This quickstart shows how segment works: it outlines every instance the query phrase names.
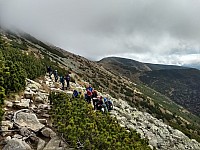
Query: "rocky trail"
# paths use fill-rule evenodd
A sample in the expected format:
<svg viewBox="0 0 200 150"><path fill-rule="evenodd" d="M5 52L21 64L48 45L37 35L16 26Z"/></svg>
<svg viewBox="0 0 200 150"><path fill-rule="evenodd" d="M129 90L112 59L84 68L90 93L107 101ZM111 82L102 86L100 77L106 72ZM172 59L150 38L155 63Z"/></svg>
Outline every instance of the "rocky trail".
<svg viewBox="0 0 200 150"><path fill-rule="evenodd" d="M50 91L63 92L60 88L60 84L53 82L47 75L42 79L38 79L37 82L27 79L27 84L24 92L20 95L15 95L14 98L5 101L5 105L4 109L5 111L4 120L2 121L0 141L0 149L7 150L55 150L70 149L66 143L56 133L52 128L52 124L48 113L51 108L49 103L48 96ZM156 149L169 150L186 150L184 149L198 150L200 149L200 145L197 141L193 139L189 139L188 137L178 130L174 129L167 125L163 123L163 121L155 118L148 113L139 111L135 108L131 107L127 102L120 99L115 99L110 96L108 97L113 101L114 109L110 112L111 116L116 117L120 125L128 130L131 128L136 130L141 136L141 138L145 138L149 140L149 144L151 148L155 147ZM77 89L83 93L84 88L77 84L71 82L71 90L65 90L64 92L71 95L73 93L72 89ZM105 95L98 93L104 97Z"/></svg>
<svg viewBox="0 0 200 150"><path fill-rule="evenodd" d="M1 145L0 149L5 150L30 150L34 149L39 150L57 150L68 149L66 143L60 139L60 137L52 130L51 125L50 115L48 113L50 109L50 106L48 98L50 89L55 90L56 84L50 79L46 76L43 80L39 80L37 82L27 79L27 84L24 92L21 96L15 95L13 99L7 100L5 102L5 107L4 109L5 113L4 118L6 118L2 121L1 132L2 137L1 141ZM59 88L56 89L59 90Z"/></svg>

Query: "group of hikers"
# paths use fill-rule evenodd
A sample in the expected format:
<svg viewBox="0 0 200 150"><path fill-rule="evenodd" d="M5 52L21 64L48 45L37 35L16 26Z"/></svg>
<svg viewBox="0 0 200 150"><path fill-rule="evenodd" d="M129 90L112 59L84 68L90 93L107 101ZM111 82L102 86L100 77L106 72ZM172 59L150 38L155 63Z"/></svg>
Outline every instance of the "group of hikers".
<svg viewBox="0 0 200 150"><path fill-rule="evenodd" d="M66 75L67 76L62 76L61 74L60 78L60 82L62 85L62 90L66 89L65 88L65 81L66 79L67 87L66 86L67 89L70 88L70 76L68 72ZM52 70L52 69L49 65L47 68L47 72L49 75L50 79L52 79L52 73L54 75L55 81L56 82L58 82L58 76L59 78L57 70Z"/></svg>
<svg viewBox="0 0 200 150"><path fill-rule="evenodd" d="M91 101L94 107L94 110L98 110L103 112L107 112L113 109L113 104L111 100L106 97L102 98L104 97L98 95L97 91L95 89L94 90L90 84L88 87L87 85L84 96L86 102L90 104L91 104ZM74 90L73 93L72 97L74 98L78 98L81 94L81 92L79 92L76 90Z"/></svg>
<svg viewBox="0 0 200 150"><path fill-rule="evenodd" d="M86 102L90 104L92 103L94 107L94 110L99 110L103 112L107 112L113 109L113 104L111 100L107 97L102 98L104 97L98 95L97 91L90 85L89 84L86 88L84 96ZM70 87L70 76L68 72L65 77L61 75L60 78L60 82L62 86L62 90L66 89L65 88L65 79L67 84L67 89L71 88ZM52 70L50 66L47 67L47 72L49 75L50 79L52 79L52 73L54 76L55 82L58 82L58 74L57 70ZM78 90L74 90L72 96L73 98L77 98L81 96L82 94L83 93L76 91Z"/></svg>

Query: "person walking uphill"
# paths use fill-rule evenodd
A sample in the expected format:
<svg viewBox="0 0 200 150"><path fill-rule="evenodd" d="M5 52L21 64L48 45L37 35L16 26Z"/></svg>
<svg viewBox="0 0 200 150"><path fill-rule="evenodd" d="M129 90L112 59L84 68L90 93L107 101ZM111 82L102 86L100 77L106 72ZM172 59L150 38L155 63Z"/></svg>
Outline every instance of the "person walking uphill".
<svg viewBox="0 0 200 150"><path fill-rule="evenodd" d="M62 85L62 90L64 90L64 87L65 81L63 76L60 76L60 82Z"/></svg>
<svg viewBox="0 0 200 150"><path fill-rule="evenodd" d="M56 82L58 81L58 73L56 69L54 72L55 83Z"/></svg>
<svg viewBox="0 0 200 150"><path fill-rule="evenodd" d="M70 75L68 73L65 78L67 85L67 89L70 88L70 82L69 84L70 80Z"/></svg>
<svg viewBox="0 0 200 150"><path fill-rule="evenodd" d="M47 68L47 72L49 75L49 76L51 80L52 70L50 66L49 65Z"/></svg>

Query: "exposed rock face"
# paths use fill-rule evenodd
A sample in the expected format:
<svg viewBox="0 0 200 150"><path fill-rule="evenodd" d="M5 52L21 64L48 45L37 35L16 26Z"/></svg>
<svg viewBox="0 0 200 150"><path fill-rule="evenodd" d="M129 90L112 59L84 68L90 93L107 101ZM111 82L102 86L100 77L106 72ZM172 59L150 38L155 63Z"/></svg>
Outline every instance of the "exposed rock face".
<svg viewBox="0 0 200 150"><path fill-rule="evenodd" d="M48 98L49 93L43 89L41 85L34 81L27 79L27 85L24 92L23 96L16 95L16 97L14 100L5 102L5 117L8 120L2 121L1 131L2 129L2 135L5 136L4 140L4 144L6 143L2 150L28 150L32 148L39 150L43 150L44 149L49 150L53 149L58 150L65 149L65 145L61 145L62 141L57 137L55 132L51 128L45 127L50 125L49 119L44 119L44 117L49 118L50 116L48 113L50 109ZM53 82L48 77L44 80L48 80L48 87L55 87ZM42 138L48 139L49 141L47 144ZM61 91L58 87L57 91ZM41 84L45 81L40 81ZM32 142L25 142L30 140Z"/></svg>
<svg viewBox="0 0 200 150"><path fill-rule="evenodd" d="M37 150L43 150L43 149L45 145L45 141L39 138L38 141Z"/></svg>
<svg viewBox="0 0 200 150"><path fill-rule="evenodd" d="M36 115L33 113L20 112L16 114L16 117L14 121L15 123L22 127L26 127L30 129L35 132L36 132L43 128L45 126L39 122Z"/></svg>
<svg viewBox="0 0 200 150"><path fill-rule="evenodd" d="M149 144L157 149L168 150L179 150L177 149L183 150L187 149L196 150L200 149L200 145L196 140L192 139L193 140L190 139L180 131L173 128L165 124L164 124L162 120L159 120L153 117L148 113L139 111L135 108L133 108L126 102L122 100L113 99L114 103L114 109L111 113L113 117L116 117L120 124L120 125L129 129L133 129L140 133L141 137L141 138L145 138L149 140Z"/></svg>
<svg viewBox="0 0 200 150"><path fill-rule="evenodd" d="M15 101L14 106L20 109L29 108L30 100L31 99L22 99L19 101Z"/></svg>
<svg viewBox="0 0 200 150"><path fill-rule="evenodd" d="M49 128L45 128L40 132L46 137L51 137L51 138L56 136L56 133Z"/></svg>
<svg viewBox="0 0 200 150"><path fill-rule="evenodd" d="M7 144L5 146L2 150L31 150L31 148L26 142L21 140L21 139L14 138L9 140L8 140Z"/></svg>

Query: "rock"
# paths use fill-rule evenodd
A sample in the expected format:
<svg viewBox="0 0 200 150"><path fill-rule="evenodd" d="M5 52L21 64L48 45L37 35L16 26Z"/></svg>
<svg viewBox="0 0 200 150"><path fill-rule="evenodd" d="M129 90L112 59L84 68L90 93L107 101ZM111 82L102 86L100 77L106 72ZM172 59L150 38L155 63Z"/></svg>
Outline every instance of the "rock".
<svg viewBox="0 0 200 150"><path fill-rule="evenodd" d="M9 140L2 150L31 150L31 148L26 142L21 140L21 139L14 138L10 140Z"/></svg>
<svg viewBox="0 0 200 150"><path fill-rule="evenodd" d="M28 84L27 87L31 89L33 92L36 92L40 89L39 88L36 84Z"/></svg>
<svg viewBox="0 0 200 150"><path fill-rule="evenodd" d="M47 114L43 114L42 117L50 118L49 117L51 116Z"/></svg>
<svg viewBox="0 0 200 150"><path fill-rule="evenodd" d="M13 107L13 103L9 101L5 100L4 102L6 106L6 107L11 108Z"/></svg>
<svg viewBox="0 0 200 150"><path fill-rule="evenodd" d="M33 99L33 92L31 90L30 92L26 91L24 93L24 98L29 99Z"/></svg>
<svg viewBox="0 0 200 150"><path fill-rule="evenodd" d="M45 145L45 141L39 138L38 137L38 141L37 150L43 150L43 149Z"/></svg>
<svg viewBox="0 0 200 150"><path fill-rule="evenodd" d="M74 91L67 91L66 93L67 95L72 96L73 92Z"/></svg>
<svg viewBox="0 0 200 150"><path fill-rule="evenodd" d="M35 102L44 103L44 101L40 96L36 96L35 98Z"/></svg>
<svg viewBox="0 0 200 150"><path fill-rule="evenodd" d="M43 128L45 126L39 122L36 115L33 113L20 112L16 112L14 115L14 122L20 126L23 127L27 127L27 128L32 130L32 131L36 132Z"/></svg>
<svg viewBox="0 0 200 150"><path fill-rule="evenodd" d="M50 110L50 108L51 110L50 105L44 104L39 104L38 107L38 109L45 110Z"/></svg>
<svg viewBox="0 0 200 150"><path fill-rule="evenodd" d="M24 137L18 134L15 134L13 137L13 138L22 139Z"/></svg>
<svg viewBox="0 0 200 150"><path fill-rule="evenodd" d="M31 131L26 127L23 127L21 128L20 129L20 133L22 136L29 137L27 136L31 135Z"/></svg>
<svg viewBox="0 0 200 150"><path fill-rule="evenodd" d="M8 131L8 126L1 126L2 134L2 136L6 136L9 132L5 132Z"/></svg>
<svg viewBox="0 0 200 150"><path fill-rule="evenodd" d="M7 143L9 142L10 139L11 141L11 136L7 136L4 141Z"/></svg>
<svg viewBox="0 0 200 150"><path fill-rule="evenodd" d="M51 137L51 138L56 136L56 133L49 128L45 127L41 132L45 137Z"/></svg>
<svg viewBox="0 0 200 150"><path fill-rule="evenodd" d="M40 123L45 124L47 124L47 120L45 119L38 119Z"/></svg>
<svg viewBox="0 0 200 150"><path fill-rule="evenodd" d="M13 123L10 121L2 121L2 124L0 125L4 126L8 126L9 129L12 129L13 127Z"/></svg>
<svg viewBox="0 0 200 150"><path fill-rule="evenodd" d="M31 99L20 99L22 100L18 103L15 102L14 105L15 106L20 109L29 108L30 100Z"/></svg>
<svg viewBox="0 0 200 150"><path fill-rule="evenodd" d="M28 79L26 79L26 81L28 84L29 82L28 87L32 88L30 87L35 87L42 88L42 86L38 83L32 80Z"/></svg>
<svg viewBox="0 0 200 150"><path fill-rule="evenodd" d="M60 147L61 140L56 136L57 137L53 137L47 144L44 149L45 150L64 150L65 148L65 146Z"/></svg>

